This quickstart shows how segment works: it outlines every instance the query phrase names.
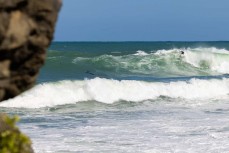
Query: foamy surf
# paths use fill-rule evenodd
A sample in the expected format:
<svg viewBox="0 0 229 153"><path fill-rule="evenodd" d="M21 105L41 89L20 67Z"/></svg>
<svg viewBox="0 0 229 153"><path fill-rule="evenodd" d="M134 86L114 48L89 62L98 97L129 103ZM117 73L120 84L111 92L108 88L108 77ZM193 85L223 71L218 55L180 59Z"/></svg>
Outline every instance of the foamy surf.
<svg viewBox="0 0 229 153"><path fill-rule="evenodd" d="M152 100L156 99L161 96L164 96L172 98L181 98L191 100L200 100L221 99L225 98L229 93L229 79L214 79L208 80L192 79L188 81L180 81L167 83L159 82L151 82L128 80L124 80L120 81L116 80L99 78L94 78L96 79L77 81L62 81L54 83L49 83L39 84L29 91L13 99L11 99L0 104L0 107L16 107L31 108L52 107L58 105L72 104L77 102L90 101L95 101L110 104L123 100L124 101L138 102L146 100Z"/></svg>
<svg viewBox="0 0 229 153"><path fill-rule="evenodd" d="M155 54L163 56L171 57L171 55L180 55L180 59L185 63L180 63L183 64L190 64L190 65L203 70L208 70L210 74L215 72L221 74L228 74L229 72L229 68L228 70L229 64L229 51L225 49L218 49L213 47L211 48L203 48L199 47L201 48L196 48L178 49L164 50L160 50L155 53L151 53L154 54ZM185 54L181 55L180 54L181 50Z"/></svg>
<svg viewBox="0 0 229 153"><path fill-rule="evenodd" d="M208 70L208 69L213 72L217 72L221 74L228 74L229 72L229 68L228 70L229 64L229 51L225 49L218 49L213 47L211 48L204 48L200 47L198 48L190 48L163 50L159 50L154 53L148 54L147 53L143 51L137 51L136 55L135 53L134 55L144 56L151 55L159 55L163 60L163 56L168 62L174 63L172 59L176 60L180 60L184 62L179 64L189 64L197 68ZM181 55L181 51L185 53Z"/></svg>

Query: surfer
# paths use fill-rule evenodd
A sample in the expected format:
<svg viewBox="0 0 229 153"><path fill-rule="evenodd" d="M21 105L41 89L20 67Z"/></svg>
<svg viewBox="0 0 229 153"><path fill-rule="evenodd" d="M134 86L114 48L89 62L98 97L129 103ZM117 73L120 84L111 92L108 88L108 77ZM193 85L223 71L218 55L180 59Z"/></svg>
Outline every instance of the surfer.
<svg viewBox="0 0 229 153"><path fill-rule="evenodd" d="M84 73L86 73L92 75L96 75L88 70Z"/></svg>
<svg viewBox="0 0 229 153"><path fill-rule="evenodd" d="M182 50L181 51L180 49L179 54L180 52L179 57L181 59L185 58L184 57L185 52Z"/></svg>

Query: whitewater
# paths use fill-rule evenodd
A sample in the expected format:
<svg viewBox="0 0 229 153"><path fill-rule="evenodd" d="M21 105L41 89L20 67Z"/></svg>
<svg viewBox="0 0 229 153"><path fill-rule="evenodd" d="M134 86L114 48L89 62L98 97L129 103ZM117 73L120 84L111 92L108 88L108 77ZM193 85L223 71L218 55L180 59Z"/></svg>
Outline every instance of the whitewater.
<svg viewBox="0 0 229 153"><path fill-rule="evenodd" d="M120 101L124 101L139 102L146 100L153 100L159 98L160 96L164 96L172 98L178 98L194 100L201 100L222 99L229 98L229 79L225 79L217 80L216 79L208 80L192 79L187 82L181 81L166 83L154 82L152 83L140 81L126 80L121 81L104 79L98 78L93 79L81 81L64 81L53 83L46 83L38 85L31 90L14 99L3 102L0 106L5 107L13 107L32 108L49 107L53 107L58 105L73 104L77 102L91 101L95 101L110 104Z"/></svg>
<svg viewBox="0 0 229 153"><path fill-rule="evenodd" d="M229 104L229 42L135 42L109 43L95 42L71 43L59 42L52 44L48 52L46 65L42 69L37 83L35 87L14 98L0 103L0 111L14 115L19 115L21 119L18 126L32 138L34 150L38 153L110 152L143 152L147 153L194 152L229 152L228 138L229 134Z"/></svg>

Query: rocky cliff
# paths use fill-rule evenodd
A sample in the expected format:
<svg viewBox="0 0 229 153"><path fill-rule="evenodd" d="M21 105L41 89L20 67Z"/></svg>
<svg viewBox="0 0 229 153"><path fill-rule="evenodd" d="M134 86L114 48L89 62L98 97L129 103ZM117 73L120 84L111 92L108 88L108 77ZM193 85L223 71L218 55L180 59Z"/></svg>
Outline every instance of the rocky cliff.
<svg viewBox="0 0 229 153"><path fill-rule="evenodd" d="M30 88L34 85L37 76L39 72L40 67L44 64L46 49L49 45L53 37L55 23L57 19L57 15L61 5L61 0L0 0L0 101L13 97Z"/></svg>
<svg viewBox="0 0 229 153"><path fill-rule="evenodd" d="M57 15L61 5L61 0L0 0L0 101L11 98L32 87L36 80L40 68L44 63L45 59L46 49L49 45L53 37L55 23L57 19ZM33 150L31 146L31 142L29 138L20 132L20 131L15 125L17 118L11 118L4 114L0 114L0 153L33 153Z"/></svg>

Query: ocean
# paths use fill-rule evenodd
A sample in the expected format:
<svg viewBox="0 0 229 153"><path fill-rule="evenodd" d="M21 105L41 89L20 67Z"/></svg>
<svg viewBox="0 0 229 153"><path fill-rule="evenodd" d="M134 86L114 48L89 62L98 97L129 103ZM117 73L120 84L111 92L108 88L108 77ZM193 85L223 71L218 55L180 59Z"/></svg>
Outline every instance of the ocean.
<svg viewBox="0 0 229 153"><path fill-rule="evenodd" d="M35 153L129 153L194 153L198 152L219 153L229 153L229 48L229 42L217 41L219 42L53 42L48 50L46 64L42 69L35 87L19 96L4 102L0 104L0 112L21 116L18 125L22 131L31 137Z"/></svg>

